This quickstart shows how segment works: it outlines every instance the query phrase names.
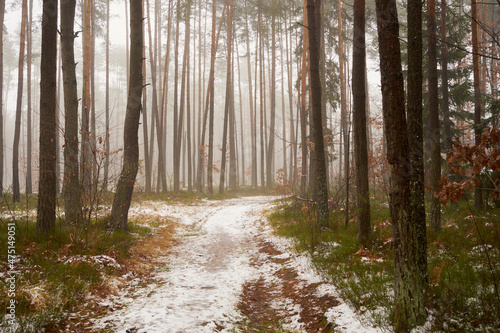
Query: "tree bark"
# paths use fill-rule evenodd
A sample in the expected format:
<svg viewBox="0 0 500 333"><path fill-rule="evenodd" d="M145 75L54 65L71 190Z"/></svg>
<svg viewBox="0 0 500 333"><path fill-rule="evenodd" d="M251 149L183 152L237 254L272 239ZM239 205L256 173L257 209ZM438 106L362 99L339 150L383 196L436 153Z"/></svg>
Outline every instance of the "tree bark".
<svg viewBox="0 0 500 333"><path fill-rule="evenodd" d="M274 183L274 174L273 170L274 154L275 132L276 104L276 30L275 23L276 19L274 13L276 4L274 0L271 3L272 18L271 19L271 67L270 90L270 119L269 140L267 149L266 168L267 174L266 184L268 188L272 188Z"/></svg>
<svg viewBox="0 0 500 333"><path fill-rule="evenodd" d="M434 231L439 232L441 228L441 215L440 211L441 207L439 201L436 197L439 191L439 180L441 177L441 164L440 141L439 107L438 86L437 63L436 23L436 4L435 0L427 0L427 23L428 45L428 79L429 101L429 113L430 147L430 185L433 186L430 209L430 224Z"/></svg>
<svg viewBox="0 0 500 333"><path fill-rule="evenodd" d="M310 76L312 103L312 115L314 131L314 149L313 153L315 156L315 174L316 178L314 191L316 192L317 206L317 224L320 228L328 226L329 211L328 210L328 186L326 172L326 167L324 149L324 145L321 96L321 80L319 68L320 62L320 42L318 36L319 22L318 15L321 4L321 0L307 0L307 6L309 41L310 65Z"/></svg>
<svg viewBox="0 0 500 333"><path fill-rule="evenodd" d="M424 286L428 278L427 267L427 243L425 201L424 164L423 121L422 92L423 81L422 58L423 47L422 44L422 15L423 7L421 0L410 0L408 3L408 13L407 17L408 23L408 84L407 98L408 134L411 182L410 183L411 189L412 221L415 221L417 237L418 249L417 257L419 268L419 275L423 280Z"/></svg>
<svg viewBox="0 0 500 333"><path fill-rule="evenodd" d="M109 130L110 128L110 116L109 103L110 99L109 92L109 46L110 40L109 41L110 16L110 11L109 0L106 3L106 51L105 60L106 64L105 83L106 87L105 88L105 140L104 138L105 149L104 170L103 187L104 191L108 191L109 174L109 170L110 140L109 142L110 136Z"/></svg>
<svg viewBox="0 0 500 333"><path fill-rule="evenodd" d="M264 82L265 78L264 69L263 39L262 28L262 14L261 3L259 3L258 8L258 27L259 41L258 45L259 61L259 97L260 103L259 107L260 123L260 165L260 178L261 182L260 185L262 189L264 189L266 180L265 175L265 147L266 147L264 135L266 128L265 123L264 125L265 93Z"/></svg>
<svg viewBox="0 0 500 333"><path fill-rule="evenodd" d="M256 141L256 125L254 121L254 113L257 111L254 109L253 98L252 82L251 65L250 37L250 32L248 22L248 13L245 16L246 32L247 30L246 37L247 59L248 78L249 94L250 117L251 137L251 158L252 162L251 167L252 174L251 175L251 183L253 188L257 188L257 164ZM247 8L247 1L245 1L245 8Z"/></svg>
<svg viewBox="0 0 500 333"><path fill-rule="evenodd" d="M471 24L472 44L473 72L474 94L474 114L475 136L475 143L476 145L480 144L481 131L479 127L481 120L481 92L480 81L479 58L478 32L477 27L477 0L471 0ZM482 191L480 187L476 185L475 192L474 201L476 209L482 209L483 207Z"/></svg>
<svg viewBox="0 0 500 333"><path fill-rule="evenodd" d="M306 2L308 0L304 0L304 23L303 34L302 57L301 73L300 94L300 115L302 160L301 171L300 193L304 198L307 194L307 161L308 153L307 130L307 99L306 88L307 74L308 58L309 40L307 32L308 20Z"/></svg>
<svg viewBox="0 0 500 333"><path fill-rule="evenodd" d="M165 153L162 140L162 124L159 116L158 107L157 82L157 63L155 55L153 51L152 35L150 18L149 0L147 0L148 24L149 46L149 55L151 72L152 82L152 115L154 118L156 126L158 150L158 167L159 175L160 179L158 179L159 185L161 181L161 187L163 191L166 191L167 185L166 176L166 172L164 164L165 159L164 156ZM153 158L150 155L150 165Z"/></svg>
<svg viewBox="0 0 500 333"><path fill-rule="evenodd" d="M238 74L238 80L239 100L240 122L240 131L241 163L240 161L241 169L241 184L244 185L246 184L245 169L246 164L245 163L245 135L244 126L245 120L244 122L243 107L242 97L241 80L241 73L240 62L239 49L240 48L236 47L236 54ZM235 44L238 45L237 35L235 37Z"/></svg>
<svg viewBox="0 0 500 333"><path fill-rule="evenodd" d="M192 1L188 0L186 6L186 40L185 44L186 64L187 68L186 69L187 82L186 87L186 125L187 129L186 138L186 146L185 150L187 150L187 175L188 191L192 193L193 187L192 171L191 148L191 115L190 92L191 88L190 83L190 32L191 10L191 2Z"/></svg>
<svg viewBox="0 0 500 333"><path fill-rule="evenodd" d="M210 91L209 96L210 96L209 103L209 135L208 154L207 177L207 192L209 195L213 195L213 157L214 115L214 79L216 48L216 38L215 31L217 15L216 14L216 0L213 0L212 17L212 37L211 54L211 58L209 86Z"/></svg>
<svg viewBox="0 0 500 333"><path fill-rule="evenodd" d="M399 25L395 0L376 0L376 6L382 92L383 114L385 125L385 133L387 144L387 157L390 168L390 186L389 190L391 222L393 227L394 247L394 299L395 303L394 324L396 332L405 332L425 317L424 298L422 281L418 274L418 267L417 260L418 246L416 237L416 225L412 219L409 160L407 126L405 114L404 83L401 65L401 57L399 37Z"/></svg>
<svg viewBox="0 0 500 333"><path fill-rule="evenodd" d="M85 0L82 2L83 6L83 75L82 108L82 127L81 129L82 143L80 167L82 185L83 202L85 205L89 200L92 178L92 151L90 140L90 121L91 99L91 62L92 52L91 48L92 24L91 16L93 3L93 0Z"/></svg>
<svg viewBox="0 0 500 333"><path fill-rule="evenodd" d="M81 216L80 186L79 177L78 150L78 96L77 91L76 68L74 53L74 40L76 36L74 32L75 6L75 2L71 1L63 1L61 4L61 49L63 76L64 102L65 114L65 126L64 137L65 141L64 152L64 187L65 217L66 221L70 223L74 223L78 222Z"/></svg>
<svg viewBox="0 0 500 333"><path fill-rule="evenodd" d="M179 58L178 54L179 42L179 38L180 4L180 0L177 1L176 16L176 31L174 51L174 112L173 147L173 156L174 190L175 192L179 191L180 187L180 155L182 131L182 117L179 117L178 96L178 86ZM182 98L184 96L181 96L181 104L183 103ZM182 104L181 106L181 113L182 111ZM186 58L184 56L183 60Z"/></svg>
<svg viewBox="0 0 500 333"><path fill-rule="evenodd" d="M125 231L127 230L127 218L139 164L139 153L138 132L141 109L142 81L142 65L143 59L142 55L143 43L142 23L143 17L142 4L142 0L130 0L130 28L131 32L130 39L130 81L125 122L124 143L123 168L119 178L116 192L114 197L111 214L111 223L116 228L120 228Z"/></svg>
<svg viewBox="0 0 500 333"><path fill-rule="evenodd" d="M353 60L352 79L353 103L353 114L354 136L356 168L357 206L358 232L358 242L368 247L371 239L370 206L368 175L368 154L366 114L366 88L365 79L366 57L365 30L365 0L354 0Z"/></svg>
<svg viewBox="0 0 500 333"><path fill-rule="evenodd" d="M216 8L214 3L213 5L212 18L212 35L211 58L210 71L209 75L203 122L202 129L202 133L200 137L198 168L198 192L202 191L203 184L201 180L203 165L203 161L205 161L205 139L207 120L210 117L209 140L209 145L207 172L207 193L211 195L213 194L212 174L213 154L213 114L211 114L213 111L213 90L215 69L214 69L219 37L223 20L221 20L217 31L217 35L215 35ZM226 6L224 6L221 18L223 17L225 12ZM210 143L210 136L212 139L212 143Z"/></svg>
<svg viewBox="0 0 500 333"><path fill-rule="evenodd" d="M32 194L33 190L32 189L32 112L31 89L31 80L32 58L32 26L33 18L32 20L33 4L33 0L29 0L29 10L26 35L27 47L27 122L26 131L27 135L26 164L26 194Z"/></svg>
<svg viewBox="0 0 500 333"><path fill-rule="evenodd" d="M144 158L145 188L145 192L148 193L152 192L152 153L150 153L150 146L149 141L154 139L152 132L151 135L151 139L149 139L148 111L147 88L146 77L147 73L146 68L146 61L143 61L142 66L143 77L142 108L142 115L143 141ZM144 47L143 52L143 59L146 59L146 52ZM155 119L152 116L151 120Z"/></svg>
<svg viewBox="0 0 500 333"><path fill-rule="evenodd" d="M346 215L346 223L348 222L349 210L349 175L350 171L349 164L349 130L346 100L346 83L345 58L343 36L342 14L341 16L342 8L341 1L337 0L337 17L338 27L339 49L339 58L341 101L340 100L341 110L341 146L343 143L343 157L340 153L339 158L343 158L343 170L344 180L346 191L346 207L345 211ZM342 179L342 172L339 171L339 179ZM342 169L341 165L338 169Z"/></svg>
<svg viewBox="0 0 500 333"><path fill-rule="evenodd" d="M281 73L282 73L280 81L281 85L281 91L282 99L281 104L282 126L282 142L283 164L283 173L284 177L288 182L289 178L288 170L287 151L288 146L287 137L287 127L288 125L286 120L285 109L286 111L285 104L285 92L284 85L285 87L284 80L285 82L284 73L285 73L284 66L285 60L283 54L283 32L280 28L280 57Z"/></svg>
<svg viewBox="0 0 500 333"><path fill-rule="evenodd" d="M234 37L233 30L234 8L234 0L230 0L231 9L229 13L229 20L231 27L227 29L231 31L231 37L229 38L231 49L229 53L231 58L231 71L230 84L229 117L229 159L230 164L229 167L229 188L233 193L237 192L237 156L236 149L237 141L235 108L234 103L234 53L233 49Z"/></svg>
<svg viewBox="0 0 500 333"><path fill-rule="evenodd" d="M447 9L446 11L447 4L447 0L441 0L441 79L442 85L441 89L442 93L442 110L444 130L444 135L445 151L449 150L452 141L451 132L451 126L449 104L449 95L448 88L449 90L448 79L448 56L447 33Z"/></svg>
<svg viewBox="0 0 500 333"><path fill-rule="evenodd" d="M292 64L293 54L292 37L290 31L290 46L289 43L288 32L287 34L285 30L285 45L286 59L288 82L288 100L290 112L290 143L291 145L290 154L289 179L293 190L295 188L296 176L297 145L297 141L295 136L294 125L294 115L293 92L293 68ZM285 26L288 24L287 17L288 10L285 10Z"/></svg>
<svg viewBox="0 0 500 333"><path fill-rule="evenodd" d="M20 134L21 122L22 102L24 69L25 49L26 22L27 20L27 0L23 0L22 5L22 14L20 38L20 46L18 66L18 81L17 98L15 122L13 149L13 202L20 202L19 170L19 150Z"/></svg>
<svg viewBox="0 0 500 333"><path fill-rule="evenodd" d="M37 217L37 234L47 234L55 229L56 187L56 143L55 139L56 133L56 119L57 105L56 101L57 45L57 26L58 0L44 0L43 5L42 30L41 63L40 104L40 149L39 172L39 183Z"/></svg>
<svg viewBox="0 0 500 333"><path fill-rule="evenodd" d="M219 193L223 193L225 185L226 158L228 129L230 133L230 149L233 150L231 153L230 167L234 168L235 163L234 156L234 120L234 113L233 92L232 69L232 45L233 41L232 37L233 15L233 0L231 0L229 4L229 8L227 20L227 66L226 89L225 111L223 129L223 139L221 161L221 167L219 187ZM237 180L231 176L231 170L230 175L233 182ZM235 184L231 183L233 189L235 189Z"/></svg>

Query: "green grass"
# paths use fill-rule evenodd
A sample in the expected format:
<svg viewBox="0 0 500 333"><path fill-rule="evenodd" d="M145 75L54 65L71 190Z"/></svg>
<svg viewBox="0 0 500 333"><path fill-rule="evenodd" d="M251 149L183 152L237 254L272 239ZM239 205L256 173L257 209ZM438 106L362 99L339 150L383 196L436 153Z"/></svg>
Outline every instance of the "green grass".
<svg viewBox="0 0 500 333"><path fill-rule="evenodd" d="M466 204L462 203L460 205L443 207L442 222L442 231L438 234L428 229L428 258L429 282L426 307L433 315L433 330L458 331L491 330L500 326L500 303L494 287L492 272L484 250L480 250L481 239L490 246L488 253L498 287L500 276L500 211L496 210L484 210L476 217L477 228ZM387 204L372 202L373 241L371 249L362 249L357 241L357 228L355 218L345 228L345 211L338 209L331 212L328 230L319 231L315 226L315 210L304 203L293 199L286 199L270 216L270 221L278 234L295 240L297 250L309 252L316 267L337 286L341 297L361 313L368 313L374 324L383 327L391 326L393 310L393 264L392 229Z"/></svg>
<svg viewBox="0 0 500 333"><path fill-rule="evenodd" d="M20 259L16 266L19 272L16 276L16 314L20 327L18 332L34 332L51 328L66 317L67 313L84 299L85 294L103 282L103 276L119 273L119 268L93 260L94 256L106 255L115 259L118 263L129 254L129 250L138 238L150 234L151 230L145 226L129 222L129 233L109 230L106 226L105 220L101 219L78 227L65 225L64 221L57 220L55 232L50 236L41 238L36 235L36 223L32 221L24 221L17 223L16 238L16 253ZM8 286L5 279L0 279L0 319L6 313L9 297L7 296ZM5 274L9 268L3 264L7 262L7 247L0 250L0 272ZM3 220L0 224L0 244L6 244L7 236L7 225L9 221Z"/></svg>

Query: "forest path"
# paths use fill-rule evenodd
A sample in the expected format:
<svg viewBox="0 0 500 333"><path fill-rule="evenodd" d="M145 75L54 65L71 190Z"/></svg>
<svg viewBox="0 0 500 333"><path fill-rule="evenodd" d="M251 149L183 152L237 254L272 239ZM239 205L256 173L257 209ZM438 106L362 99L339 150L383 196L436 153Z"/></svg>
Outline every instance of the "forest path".
<svg viewBox="0 0 500 333"><path fill-rule="evenodd" d="M289 241L272 235L272 231L263 212L270 207L271 197L247 197L216 202L205 202L199 205L176 207L169 215L177 218L180 225L177 233L178 243L159 261L165 263L155 274L154 283L136 289L132 295L123 295L113 300L115 311L95 321L95 328L127 333L186 332L326 332L334 331L357 332L366 330L346 304L339 302L335 296L335 288L325 282L314 272L306 256L298 256L292 249Z"/></svg>

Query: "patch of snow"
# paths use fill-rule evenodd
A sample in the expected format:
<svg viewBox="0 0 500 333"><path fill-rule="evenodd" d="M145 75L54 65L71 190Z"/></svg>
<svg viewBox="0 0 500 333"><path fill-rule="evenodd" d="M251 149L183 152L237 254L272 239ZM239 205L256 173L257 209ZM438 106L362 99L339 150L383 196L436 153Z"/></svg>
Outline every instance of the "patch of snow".
<svg viewBox="0 0 500 333"><path fill-rule="evenodd" d="M65 264L70 264L74 262L84 262L107 266L117 268L121 267L119 263L113 258L106 255L98 255L94 256L82 255L76 255L72 256L65 256L58 259L59 263L61 261Z"/></svg>

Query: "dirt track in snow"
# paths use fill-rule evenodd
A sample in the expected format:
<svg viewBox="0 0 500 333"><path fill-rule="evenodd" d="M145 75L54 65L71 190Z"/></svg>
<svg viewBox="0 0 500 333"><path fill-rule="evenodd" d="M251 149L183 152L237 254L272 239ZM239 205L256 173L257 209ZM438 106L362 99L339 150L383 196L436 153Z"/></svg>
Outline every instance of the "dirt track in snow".
<svg viewBox="0 0 500 333"><path fill-rule="evenodd" d="M105 314L91 320L93 331L138 333L171 332L316 332L366 332L375 330L362 325L350 308L335 297L335 289L314 272L307 257L295 254L289 241L273 236L263 212L271 206L269 197L248 197L217 202L206 202L191 206L167 206L156 203L153 209L137 207L135 214L155 214L176 220L179 225L176 236L178 242L168 251L155 258L159 266L148 284L125 289L101 303L108 309Z"/></svg>

